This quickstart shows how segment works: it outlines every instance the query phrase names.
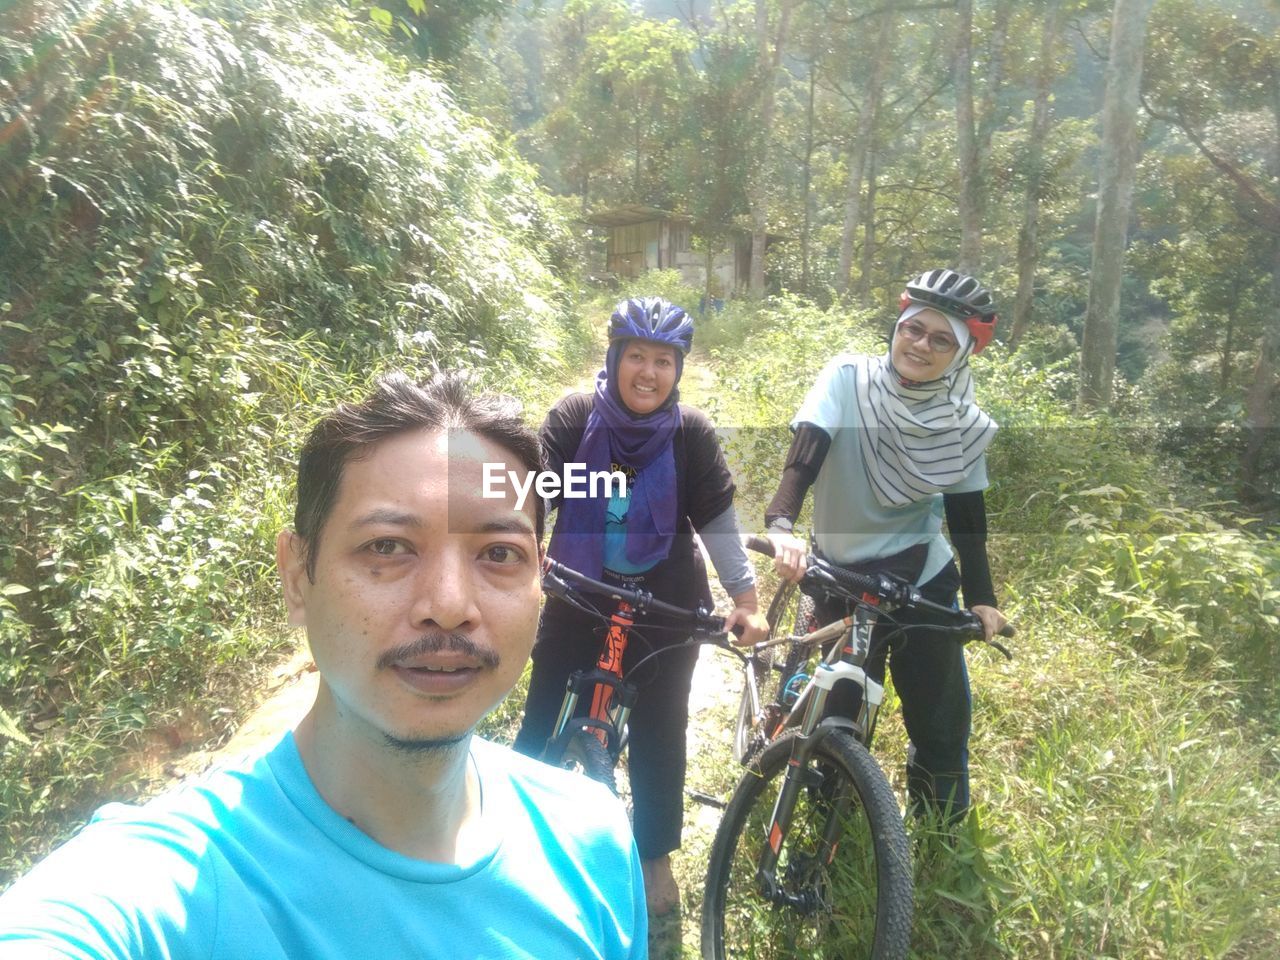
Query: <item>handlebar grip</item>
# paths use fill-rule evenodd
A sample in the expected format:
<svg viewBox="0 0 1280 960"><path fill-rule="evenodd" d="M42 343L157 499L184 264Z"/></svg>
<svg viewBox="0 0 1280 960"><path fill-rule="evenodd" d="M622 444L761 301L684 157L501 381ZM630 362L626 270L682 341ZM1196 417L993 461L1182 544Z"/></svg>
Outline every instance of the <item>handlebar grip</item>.
<svg viewBox="0 0 1280 960"><path fill-rule="evenodd" d="M742 534L742 541L745 548L762 554L771 557L775 557L775 550L772 542L765 537L755 534Z"/></svg>
<svg viewBox="0 0 1280 960"><path fill-rule="evenodd" d="M1008 638L1015 637L1017 632L1014 626L1010 623L1006 623L998 633L998 635Z"/></svg>
<svg viewBox="0 0 1280 960"><path fill-rule="evenodd" d="M860 593L868 593L879 595L882 589L882 582L881 578L846 570L833 564L825 565L824 572L841 585Z"/></svg>

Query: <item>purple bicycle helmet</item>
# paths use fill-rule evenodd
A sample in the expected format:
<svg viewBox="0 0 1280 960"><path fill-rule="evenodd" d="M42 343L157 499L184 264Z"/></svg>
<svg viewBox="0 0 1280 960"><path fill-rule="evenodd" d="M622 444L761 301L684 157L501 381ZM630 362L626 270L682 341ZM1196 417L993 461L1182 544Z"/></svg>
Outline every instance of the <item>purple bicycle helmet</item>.
<svg viewBox="0 0 1280 960"><path fill-rule="evenodd" d="M660 297L640 297L628 299L617 304L610 319L609 330L609 341L637 339L670 345L678 350L681 356L687 355L692 345L694 325L692 320L683 309Z"/></svg>

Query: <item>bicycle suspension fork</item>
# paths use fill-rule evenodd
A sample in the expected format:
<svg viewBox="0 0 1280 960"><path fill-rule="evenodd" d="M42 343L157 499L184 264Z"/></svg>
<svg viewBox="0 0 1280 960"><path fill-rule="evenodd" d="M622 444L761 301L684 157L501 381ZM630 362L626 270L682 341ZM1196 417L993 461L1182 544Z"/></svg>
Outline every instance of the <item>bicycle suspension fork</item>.
<svg viewBox="0 0 1280 960"><path fill-rule="evenodd" d="M620 738L634 704L634 695L623 683L623 661L630 629L634 622L634 609L626 602L619 602L618 609L612 614L601 652L594 669L590 671L575 671L570 677L551 739L559 737L575 715L581 697L590 691L591 700L586 716L592 721L589 726L593 734L611 751L617 748L618 743L610 743L611 739Z"/></svg>
<svg viewBox="0 0 1280 960"><path fill-rule="evenodd" d="M808 785L817 786L820 774L809 766L817 746L826 737L837 731L846 732L865 744L869 739L884 692L883 685L868 677L863 666L867 655L872 616L856 614L848 619L839 643L839 658L820 665L801 698L804 703L804 715L787 764L782 784L770 818L764 845L757 866L757 878L768 901L806 910L817 908L816 891L808 887L792 893L777 881L777 865L801 791ZM854 799L847 793L829 797L830 807L822 828L816 859L826 867L834 860L840 837L841 821ZM835 684L842 681L855 683L863 691L857 720L823 716L828 697Z"/></svg>

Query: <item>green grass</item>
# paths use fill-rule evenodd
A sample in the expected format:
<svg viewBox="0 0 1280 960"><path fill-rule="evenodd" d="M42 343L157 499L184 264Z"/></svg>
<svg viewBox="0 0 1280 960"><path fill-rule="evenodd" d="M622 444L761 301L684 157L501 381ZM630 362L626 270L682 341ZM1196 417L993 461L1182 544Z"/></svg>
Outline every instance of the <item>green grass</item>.
<svg viewBox="0 0 1280 960"><path fill-rule="evenodd" d="M977 956L1182 957L1267 956L1274 950L1280 903L1280 791L1274 734L1241 717L1233 689L1138 657L1084 620L1045 604L1046 620L1019 619L1024 632L1015 664L975 671L976 705L974 777L980 824L957 840L962 848L977 847L991 879L988 904L994 914L992 931ZM939 949L921 913L922 957Z"/></svg>
<svg viewBox="0 0 1280 960"><path fill-rule="evenodd" d="M1021 631L1011 664L976 648L970 656L975 698L975 728L972 742L975 813L952 835L915 824L917 902L913 957L1133 958L1272 957L1280 944L1280 781L1276 738L1257 723L1241 719L1234 690L1140 658L1070 610L1023 602L1010 610ZM694 955L705 863L718 812L690 798L686 804L686 843L677 860L684 900L688 956ZM726 798L740 772L728 754L727 740L690 759L689 788ZM888 697L874 749L902 796L903 732L895 699ZM713 721L730 729L736 687Z"/></svg>
<svg viewBox="0 0 1280 960"><path fill-rule="evenodd" d="M1150 481L1166 471L1121 444L1106 421L1083 428L1054 399L1054 376L1023 372L997 355L984 371L985 402L1004 423L1041 428L1012 433L993 448L992 529L992 552L1002 604L1020 629L1011 664L978 647L969 654L975 700L972 757L974 813L951 835L914 824L917 896L912 955L919 958L1268 958L1280 955L1280 729L1275 703L1274 546L1262 537L1224 527L1207 512L1176 507L1178 493ZM733 383L705 395L719 422L761 427L783 424L812 378L813 354L839 335L841 320L791 305L768 306L751 321L750 349L723 348L718 357L719 383ZM677 862L685 900L687 956L695 956L705 853L716 817L692 800L686 806L686 846ZM739 515L758 518L777 478L778 456L753 457L734 462L740 483ZM874 748L901 797L905 734L890 690ZM690 786L725 797L738 776L726 745L690 760ZM800 313L803 334L791 334Z"/></svg>

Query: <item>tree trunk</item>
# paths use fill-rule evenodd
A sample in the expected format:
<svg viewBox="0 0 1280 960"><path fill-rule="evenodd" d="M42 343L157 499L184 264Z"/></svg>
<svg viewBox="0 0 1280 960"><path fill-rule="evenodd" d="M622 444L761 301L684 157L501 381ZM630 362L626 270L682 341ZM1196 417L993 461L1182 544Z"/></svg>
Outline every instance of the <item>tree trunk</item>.
<svg viewBox="0 0 1280 960"><path fill-rule="evenodd" d="M749 291L756 296L762 296L765 288L765 257L767 244L769 163L776 90L776 78L786 37L794 0L781 0L779 19L776 36L770 37L768 11L768 0L755 0L755 24L761 104L757 142L757 165L749 183L752 232L751 257L749 272Z"/></svg>
<svg viewBox="0 0 1280 960"><path fill-rule="evenodd" d="M867 181L867 195L864 218L864 237L861 257L857 296L861 305L867 308L871 306L871 284L872 266L876 245L875 239L876 213L875 199L877 182L877 154L873 151L868 158Z"/></svg>
<svg viewBox="0 0 1280 960"><path fill-rule="evenodd" d="M989 169L992 143L994 133L1004 119L1004 112L998 103L1003 81L1003 70L1009 23L1012 12L1013 0L999 0L994 11L992 28L989 36L987 65L984 80L984 90L980 111L977 118L977 163L980 210L978 223L980 243L986 205L985 171Z"/></svg>
<svg viewBox="0 0 1280 960"><path fill-rule="evenodd" d="M1234 342L1235 338L1234 334L1237 320L1238 303L1233 300L1227 307L1227 323L1224 333L1221 355L1219 377L1220 381L1219 388L1219 396L1226 396L1230 383L1233 365L1232 360L1235 347Z"/></svg>
<svg viewBox="0 0 1280 960"><path fill-rule="evenodd" d="M961 235L958 269L972 275L981 271L983 231L986 212L986 175L994 132L1001 120L998 98L1003 79L1003 64L1012 0L1001 0L996 4L989 42L981 111L975 109L972 42L973 24L973 0L958 0L956 6L959 17L953 72L957 99L957 155L960 181L958 205Z"/></svg>
<svg viewBox="0 0 1280 960"><path fill-rule="evenodd" d="M637 202L641 199L640 192L641 163L642 151L642 125L638 109L635 113L636 117L634 125L634 154L633 177L633 197Z"/></svg>
<svg viewBox="0 0 1280 960"><path fill-rule="evenodd" d="M867 155L872 146L876 117L879 109L886 69L892 58L891 52L888 48L892 41L892 13L885 11L876 15L879 22L875 49L876 55L866 95L849 152L849 165L844 218L835 286L839 294L844 295L850 290L856 233L862 221L861 196Z"/></svg>
<svg viewBox="0 0 1280 960"><path fill-rule="evenodd" d="M852 277L852 268L856 231L861 220L861 194L867 148L867 139L862 133L863 121L868 104L864 103L864 115L859 119L858 130L849 150L848 172L844 218L835 286L837 293L843 296L849 289Z"/></svg>
<svg viewBox="0 0 1280 960"><path fill-rule="evenodd" d="M1123 265L1138 149L1136 118L1142 69L1146 24L1154 0L1116 0L1113 15L1102 119L1103 131L1090 281L1082 344L1078 403L1081 409L1094 409L1111 404Z"/></svg>
<svg viewBox="0 0 1280 960"><path fill-rule="evenodd" d="M953 68L956 97L957 144L959 179L958 211L961 235L958 268L961 272L973 274L978 272L981 256L980 194L973 89L972 54L973 0L957 0L958 24Z"/></svg>
<svg viewBox="0 0 1280 960"><path fill-rule="evenodd" d="M811 284L809 259L811 235L811 173L814 136L816 77L818 59L815 51L809 62L809 83L806 113L805 140L805 148L802 175L802 191L803 217L801 237L801 290L807 295L810 291Z"/></svg>
<svg viewBox="0 0 1280 960"><path fill-rule="evenodd" d="M1038 228L1040 196L1043 184L1043 146L1050 128L1050 94L1055 68L1054 55L1065 21L1064 0L1051 0L1040 48L1040 61L1032 120L1029 132L1028 159L1029 175L1024 199L1023 220L1019 233L1017 255L1017 287L1012 314L1012 327L1008 342L1011 351L1016 349L1029 324L1034 291L1035 272L1038 261Z"/></svg>

